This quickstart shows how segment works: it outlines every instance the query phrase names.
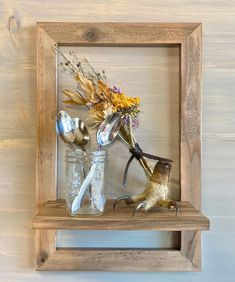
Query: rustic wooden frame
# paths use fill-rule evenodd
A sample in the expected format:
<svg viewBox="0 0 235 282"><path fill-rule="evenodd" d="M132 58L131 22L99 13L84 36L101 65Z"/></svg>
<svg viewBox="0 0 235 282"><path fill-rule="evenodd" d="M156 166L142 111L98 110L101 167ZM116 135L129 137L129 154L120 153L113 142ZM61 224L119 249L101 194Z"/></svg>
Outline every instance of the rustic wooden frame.
<svg viewBox="0 0 235 282"><path fill-rule="evenodd" d="M180 126L181 130L180 147L181 201L190 201L194 207L200 210L201 172L201 30L201 24L194 23L57 23L37 23L37 30L37 129L37 162L36 209L37 213L45 202L57 199L56 184L56 170L57 152L55 128L55 117L57 109L57 70L56 55L53 49L53 44L64 45L107 46L145 46L176 45L180 46L180 78L181 82L180 99ZM181 231L181 250L129 249L72 249L56 248L56 230L36 229L36 270L91 270L126 271L199 271L201 266L201 230Z"/></svg>

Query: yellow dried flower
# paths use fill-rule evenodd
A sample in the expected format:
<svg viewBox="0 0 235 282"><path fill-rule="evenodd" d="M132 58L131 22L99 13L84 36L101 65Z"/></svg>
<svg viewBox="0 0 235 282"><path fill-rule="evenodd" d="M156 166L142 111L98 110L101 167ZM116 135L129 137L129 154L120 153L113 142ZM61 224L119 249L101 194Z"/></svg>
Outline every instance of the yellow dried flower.
<svg viewBox="0 0 235 282"><path fill-rule="evenodd" d="M138 97L129 97L122 93L115 93L113 94L112 95L112 102L114 106L115 106L117 110L121 110L126 108L130 108L139 104L140 102L140 98Z"/></svg>

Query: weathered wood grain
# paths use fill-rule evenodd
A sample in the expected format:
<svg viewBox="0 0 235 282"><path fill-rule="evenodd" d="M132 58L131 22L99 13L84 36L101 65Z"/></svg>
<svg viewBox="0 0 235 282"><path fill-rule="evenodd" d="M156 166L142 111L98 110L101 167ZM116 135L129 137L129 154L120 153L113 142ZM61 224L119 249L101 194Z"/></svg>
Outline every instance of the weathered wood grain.
<svg viewBox="0 0 235 282"><path fill-rule="evenodd" d="M46 203L33 220L33 228L38 229L48 229L89 230L161 230L170 231L193 230L205 230L209 229L209 220L197 210L188 202L179 202L180 213L177 217L174 210L164 210L160 209L154 212L142 213L144 212L137 213L132 219L133 206L122 206L113 211L113 206L114 200L108 200L105 207L105 212L100 216L70 216L66 208L66 204L64 200L59 200Z"/></svg>
<svg viewBox="0 0 235 282"><path fill-rule="evenodd" d="M54 41L61 45L112 45L110 46L118 45L131 46L136 45L141 46L149 46L159 44L178 44L185 40L194 30L200 24L196 23L186 23L188 24L180 23L130 23L126 22L122 23L114 23L110 22L100 23L101 22L93 23L48 23L44 23L42 22L38 24L52 37Z"/></svg>
<svg viewBox="0 0 235 282"><path fill-rule="evenodd" d="M201 68L202 60L202 41L202 27L200 24L181 45L181 126L181 143L180 148L181 152L180 156L181 182L181 200L189 200L196 208L200 209L201 205L201 96L202 86L201 82L202 78ZM181 247L182 253L186 255L195 266L200 270L201 266L201 237L199 231L183 231L181 234Z"/></svg>
<svg viewBox="0 0 235 282"><path fill-rule="evenodd" d="M49 199L56 199L56 158L57 160L56 147L55 116L57 102L56 89L56 57L53 47L55 43L45 31L38 26L37 31L37 110L37 133L36 156L36 212L41 208L43 203ZM50 254L55 251L56 247L55 242L56 236L56 232L54 231L37 230L35 238L36 245L36 263L37 267L44 263Z"/></svg>
<svg viewBox="0 0 235 282"><path fill-rule="evenodd" d="M136 1L132 0L106 1L58 1L0 0L1 7L0 12L0 69L1 77L0 86L1 150L0 165L1 193L0 202L2 227L0 233L1 271L0 280L6 282L11 281L23 282L56 280L65 282L78 281L119 281L123 279L131 281L154 281L162 279L166 282L190 280L195 281L212 281L217 282L224 281L228 282L233 280L235 274L234 259L235 238L234 229L234 209L233 200L234 196L233 177L235 166L235 147L234 74L235 55L234 51L235 37L234 23L235 15L235 1L196 1L180 0L169 3L164 0L150 0ZM31 218L34 212L35 175L34 171L35 161L35 100L36 96L35 21L89 21L160 21L203 22L203 98L202 102L203 115L202 124L203 130L202 207L205 213L210 216L212 223L212 231L203 233L203 271L199 273L115 273L91 273L87 272L75 273L58 272L50 273L38 273L33 270L34 251L33 237L34 231L31 230ZM20 22L19 30L10 34L7 28L7 19L14 14Z"/></svg>
<svg viewBox="0 0 235 282"><path fill-rule="evenodd" d="M180 251L176 250L133 249L107 249L109 248L101 249L73 249L59 248L55 255L50 256L44 265L43 265L37 270L76 270L89 271L94 270L99 271L101 268L105 271L140 271L144 272L149 271L195 271L195 268L186 257L182 255Z"/></svg>
<svg viewBox="0 0 235 282"><path fill-rule="evenodd" d="M56 159L56 153L55 149L56 145L54 126L49 123L48 119L55 115L56 103L54 102L50 103L50 99L55 102L57 96L55 85L56 81L55 75L56 71L53 63L47 59L48 56L55 60L55 55L52 55L54 44L74 44L78 45L89 44L93 46L100 45L123 45L131 46L142 45L151 47L154 44L181 44L181 93L180 112L181 122L180 143L181 153L180 158L181 172L180 176L181 184L181 199L192 200L196 203L196 206L200 206L200 178L201 160L195 153L195 147L198 152L200 157L201 149L201 139L200 116L201 106L200 102L201 90L201 24L164 24L152 24L146 23L138 24L116 23L97 23L95 29L93 23L38 23L38 30L42 32L38 34L39 44L39 48L44 48L43 52L38 52L39 60L38 66L39 70L38 75L39 82L38 89L39 94L38 113L38 134L43 133L41 139L39 134L38 143L39 153L37 156L38 163L41 164L42 171L38 170L41 174L42 178L42 190L38 188L38 200L41 204L40 198L44 199L52 194L52 197L56 197L55 184L56 180L56 176L52 171L55 165ZM181 239L181 245L182 255L185 255L198 271L200 268L200 234L197 232L197 237L193 235L185 233ZM50 247L49 251L42 249L37 255L38 268L47 260L53 251L53 233L49 234L49 243L47 236L44 240L44 236L38 236L40 244ZM50 139L51 143L46 152L52 156L49 169L47 166L46 157L40 150L43 148L40 143L44 134L48 137L51 133L55 137ZM42 116L41 109L49 110L51 116L45 115ZM48 78L50 82L52 78L51 85L48 79L41 75L45 72L53 76ZM44 61L44 65L40 64L41 57ZM43 176L46 180L47 186L44 185ZM82 34L74 33L81 30ZM178 31L172 33L172 28ZM66 33L60 31L68 30ZM39 127L43 125L46 129ZM49 97L49 104L46 97ZM106 27L109 28L107 34ZM179 230L179 225L175 230ZM49 87L50 93L47 92ZM48 123L46 124L45 116ZM45 127L49 124L49 128ZM190 248L191 244L194 248ZM156 40L153 39L155 35Z"/></svg>
<svg viewBox="0 0 235 282"><path fill-rule="evenodd" d="M57 248L120 248L144 248L151 249L149 248L160 249L175 249L179 250L180 246L180 232L178 231L173 232L171 231L140 230L139 230L59 230L59 233L57 230Z"/></svg>

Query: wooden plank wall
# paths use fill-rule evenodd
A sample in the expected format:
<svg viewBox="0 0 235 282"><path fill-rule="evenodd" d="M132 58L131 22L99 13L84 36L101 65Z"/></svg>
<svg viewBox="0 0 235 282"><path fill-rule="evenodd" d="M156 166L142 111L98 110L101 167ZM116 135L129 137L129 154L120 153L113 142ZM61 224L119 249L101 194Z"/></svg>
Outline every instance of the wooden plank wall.
<svg viewBox="0 0 235 282"><path fill-rule="evenodd" d="M1 224L0 235L0 281L49 281L53 279L60 281L119 281L123 279L131 281L154 281L158 280L171 281L233 281L235 276L235 229L234 202L235 192L233 180L235 167L235 86L234 82L235 70L235 54L234 50L235 38L235 0L201 0L195 1L179 0L173 1L157 0L81 1L70 0L66 1L54 0L49 1L9 0L0 0L0 157L0 220ZM211 231L203 234L203 271L199 273L99 273L39 273L33 271L34 233L31 229L31 219L34 212L35 198L35 140L36 62L35 25L36 21L138 21L203 22L203 28L203 147L203 164L202 209L211 219Z"/></svg>

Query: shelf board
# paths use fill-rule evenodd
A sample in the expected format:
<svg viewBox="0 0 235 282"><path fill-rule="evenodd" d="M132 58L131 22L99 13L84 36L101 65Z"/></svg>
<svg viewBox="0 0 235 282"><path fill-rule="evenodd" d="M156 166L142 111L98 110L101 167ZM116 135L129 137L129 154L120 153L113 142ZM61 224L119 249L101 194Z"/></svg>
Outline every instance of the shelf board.
<svg viewBox="0 0 235 282"><path fill-rule="evenodd" d="M81 230L156 230L171 231L194 230L209 230L209 219L202 214L197 210L188 202L178 202L180 209L178 216L175 216L175 210L158 209L148 212L137 211L133 219L132 217L132 212L136 205L127 206L123 203L117 206L115 211L112 210L113 200L108 200L106 204L105 211L101 216L90 216L84 215L76 216L70 216L66 208L65 200L47 201L33 220L33 229L54 229Z"/></svg>

